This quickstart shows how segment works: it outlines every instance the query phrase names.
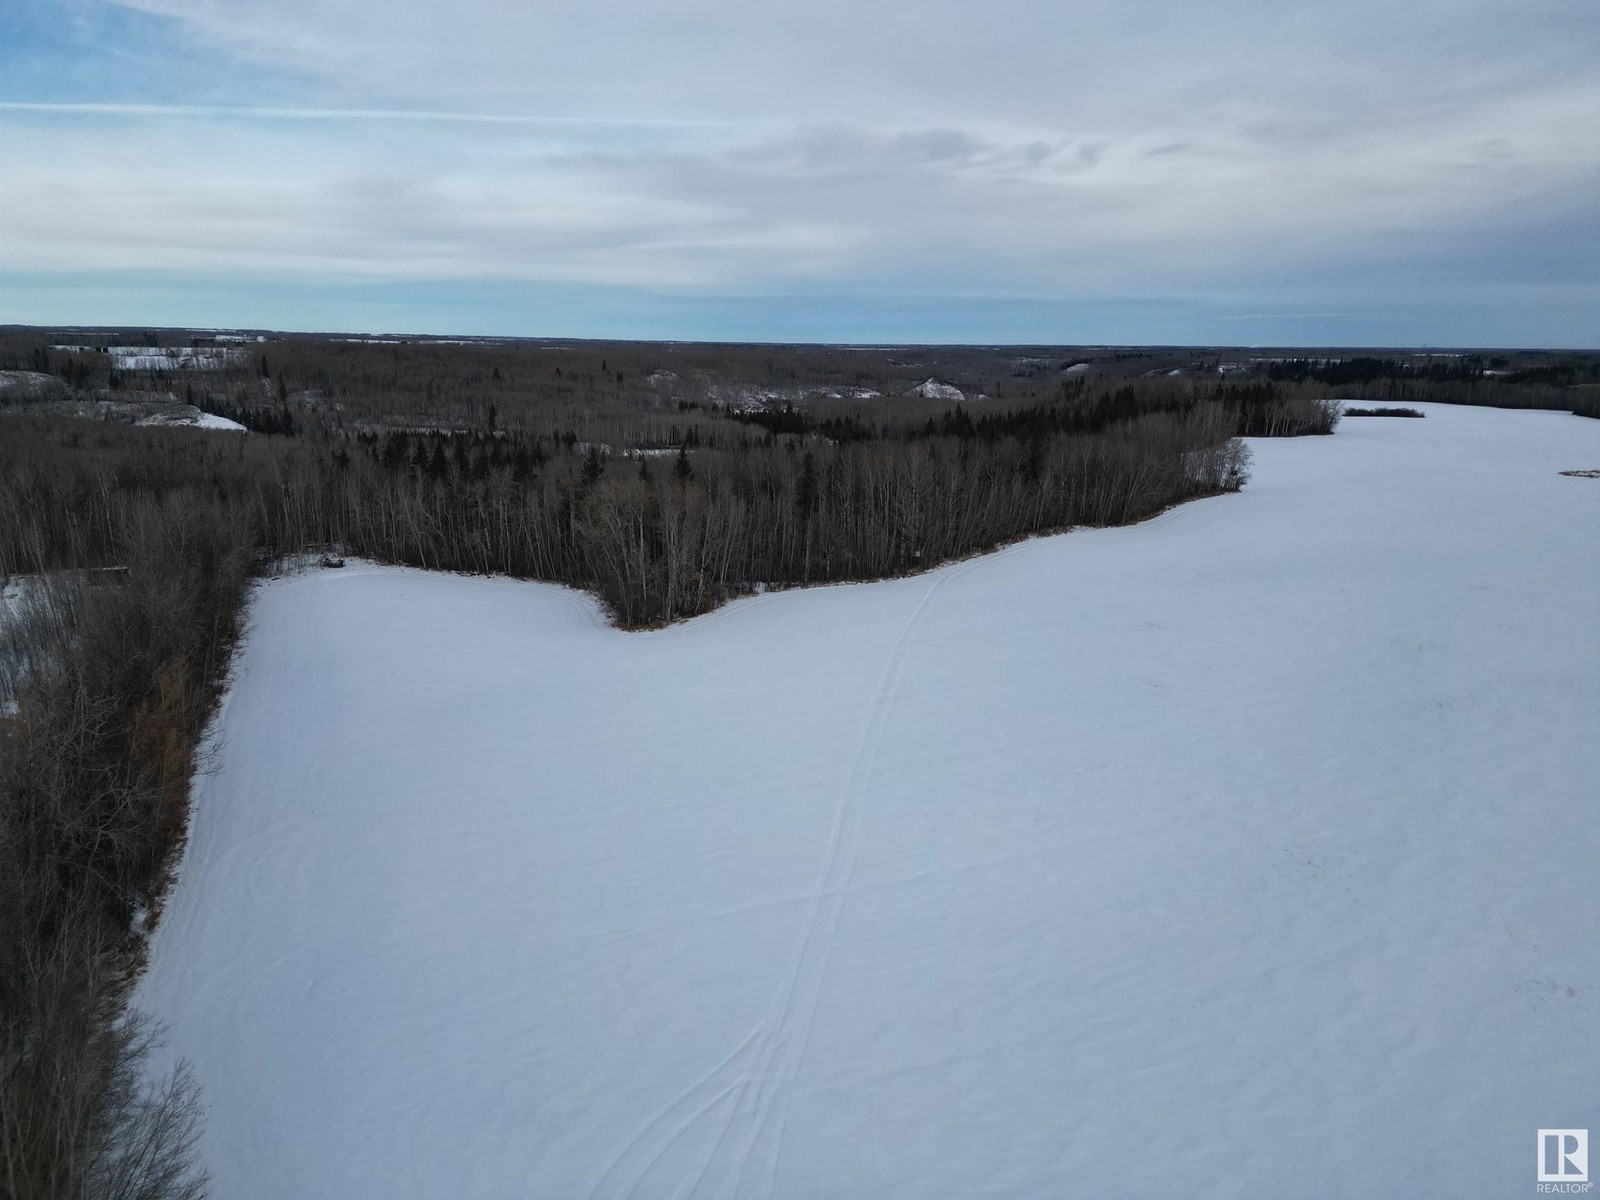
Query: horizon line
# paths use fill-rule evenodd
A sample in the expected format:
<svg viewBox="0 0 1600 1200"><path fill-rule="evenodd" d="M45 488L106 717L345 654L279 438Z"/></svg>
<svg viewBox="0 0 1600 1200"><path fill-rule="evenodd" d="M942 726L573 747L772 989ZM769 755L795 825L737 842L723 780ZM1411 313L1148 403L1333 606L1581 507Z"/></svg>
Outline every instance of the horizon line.
<svg viewBox="0 0 1600 1200"><path fill-rule="evenodd" d="M0 331L55 332L121 332L134 330L204 334L263 334L286 338L395 338L413 341L444 339L467 342L580 342L618 344L700 346L779 346L852 349L993 349L1026 348L1074 350L1208 350L1405 351L1415 353L1437 353L1509 351L1525 353L1600 354L1600 346L1520 345L1512 343L1326 343L1292 342L1271 343L1066 341L926 341L894 339L869 339L861 341L779 339L597 336L592 334L500 334L444 333L346 329L301 330L241 325L213 326L150 323L96 324L0 322Z"/></svg>

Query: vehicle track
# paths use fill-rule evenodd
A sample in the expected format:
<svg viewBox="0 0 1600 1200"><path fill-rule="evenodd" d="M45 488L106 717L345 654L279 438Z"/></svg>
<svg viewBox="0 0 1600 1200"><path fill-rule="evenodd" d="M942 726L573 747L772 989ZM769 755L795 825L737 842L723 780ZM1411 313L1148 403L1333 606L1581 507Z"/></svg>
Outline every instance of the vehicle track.
<svg viewBox="0 0 1600 1200"><path fill-rule="evenodd" d="M827 899L826 929L814 971L808 982L798 1027L785 1037L789 1050L781 1060L756 1130L744 1148L735 1171L731 1196L738 1196L749 1160L775 1112L778 1117L762 1195L771 1196L777 1184L792 1092L810 1040L829 957L854 874L859 831L865 814L865 792L877 761L906 662L906 652L925 622L935 599L949 584L980 566L1020 552L1026 543L1018 543L995 553L976 558L940 573L908 620L892 650L854 759L841 806L851 817L848 843L828 869L837 881L825 887L822 896Z"/></svg>
<svg viewBox="0 0 1600 1200"><path fill-rule="evenodd" d="M616 1195L630 1198L664 1155L731 1094L734 1101L708 1141L709 1150L700 1157L698 1171L675 1194L692 1198L711 1175L720 1195L731 1182L735 1195L742 1182L744 1168L771 1114L779 1090L770 1075L775 1060L792 1041L795 1016L802 1013L808 1026L813 1017L825 956L818 953L817 933L826 923L830 939L842 904L842 885L853 862L863 768L882 731L885 702L898 678L906 645L925 616L930 602L952 575L941 573L924 593L897 636L867 708L867 718L843 789L836 805L822 868L812 892L804 931L771 1006L759 1024L734 1051L652 1117L619 1151L589 1193L590 1200L600 1200L620 1180L627 1179ZM670 1118L686 1109L693 1110L630 1171L626 1167ZM731 1135L735 1138L732 1159L722 1155Z"/></svg>
<svg viewBox="0 0 1600 1200"><path fill-rule="evenodd" d="M834 812L827 845L800 939L766 1014L735 1050L663 1106L614 1155L587 1195L590 1200L634 1197L667 1155L701 1130L705 1148L694 1158L690 1173L670 1194L664 1188L652 1193L688 1200L698 1197L737 1198L751 1183L751 1164L764 1144L762 1186L750 1194L771 1195L778 1179L792 1093L811 1037L830 955L854 875L867 791L890 720L910 649L940 593L968 572L1025 550L1027 541L939 570L898 632L869 702L861 733Z"/></svg>

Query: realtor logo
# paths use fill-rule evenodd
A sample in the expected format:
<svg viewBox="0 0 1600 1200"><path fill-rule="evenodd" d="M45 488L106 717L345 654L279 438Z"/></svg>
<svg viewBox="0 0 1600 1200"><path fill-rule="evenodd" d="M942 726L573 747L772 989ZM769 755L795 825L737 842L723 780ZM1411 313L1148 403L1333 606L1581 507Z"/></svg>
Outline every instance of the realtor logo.
<svg viewBox="0 0 1600 1200"><path fill-rule="evenodd" d="M1538 1134L1538 1183L1588 1183L1588 1131L1584 1129L1539 1129Z"/></svg>

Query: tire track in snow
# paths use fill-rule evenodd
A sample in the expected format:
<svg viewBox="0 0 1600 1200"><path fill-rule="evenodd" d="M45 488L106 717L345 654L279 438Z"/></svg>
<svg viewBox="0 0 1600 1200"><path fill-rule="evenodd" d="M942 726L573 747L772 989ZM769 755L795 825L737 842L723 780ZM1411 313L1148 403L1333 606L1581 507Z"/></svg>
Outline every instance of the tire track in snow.
<svg viewBox="0 0 1600 1200"><path fill-rule="evenodd" d="M962 575L1027 549L1026 540L939 570L897 635L867 708L867 717L836 807L827 846L800 941L768 1012L739 1047L654 1114L620 1149L588 1193L589 1200L608 1195L631 1199L661 1160L730 1097L726 1115L707 1133L707 1149L697 1159L698 1165L673 1194L676 1200L694 1198L709 1181L716 1197L737 1196L744 1186L750 1160L770 1128L774 1129L765 1190L769 1195L776 1183L789 1099L810 1038L831 949L855 867L857 842L865 811L862 802L892 713L892 701L904 672L908 651L939 593ZM690 1110L647 1152L644 1146L684 1110ZM731 1136L734 1149L725 1154Z"/></svg>
<svg viewBox="0 0 1600 1200"><path fill-rule="evenodd" d="M606 1191L608 1183L625 1172L624 1164L648 1138L684 1108L698 1105L686 1120L680 1122L643 1162L616 1195L631 1196L651 1167L696 1120L737 1087L737 1082L727 1084L720 1091L716 1090L719 1077L742 1057L764 1031L765 1019L754 1027L739 1046L660 1109L631 1137L613 1157L588 1193L589 1200L594 1200ZM702 1103L701 1099L710 1090L713 1099Z"/></svg>
<svg viewBox="0 0 1600 1200"><path fill-rule="evenodd" d="M696 1196L736 1126L741 1126L731 1162L721 1171L716 1195L724 1195L730 1182L735 1196L742 1182L746 1163L769 1118L776 1092L773 1063L791 1041L795 998L801 994L801 984L827 900L839 890L837 877L842 863L853 858L854 834L860 823L851 819L858 784L862 757L877 728L886 697L891 693L904 646L944 578L939 578L925 592L897 636L868 705L868 715L845 784L837 801L822 869L812 893L807 922L798 947L762 1026L765 1035L756 1068L738 1084L738 1098L694 1177L674 1195L681 1199ZM820 980L820 967L811 973Z"/></svg>
<svg viewBox="0 0 1600 1200"><path fill-rule="evenodd" d="M818 946L814 966L807 975L803 994L791 985L790 1002L796 993L802 995L797 1021L791 1019L789 1006L758 1079L766 1095L757 1102L758 1120L743 1145L731 1176L731 1191L722 1188L716 1195L739 1195L750 1160L765 1134L774 1113L778 1116L763 1194L770 1196L776 1186L793 1085L799 1073L812 1032L832 946L854 874L860 829L865 815L865 793L879 755L907 659L907 651L924 624L936 597L956 579L986 564L1022 551L1023 542L994 553L983 555L939 573L908 620L895 643L873 700L838 809L843 837L831 853L797 963L801 966L826 909L826 932ZM777 1072L769 1069L776 1056Z"/></svg>
<svg viewBox="0 0 1600 1200"><path fill-rule="evenodd" d="M725 1127L703 1169L683 1195L693 1197L742 1112L747 1111L730 1166L723 1173L717 1195L739 1192L749 1158L766 1128L777 1098L782 1095L788 1048L794 1043L797 1015L807 1033L814 1019L817 994L842 900L842 887L854 860L861 810L859 794L864 760L880 739L886 700L893 693L905 647L945 577L941 576L927 589L897 637L868 706L868 715L837 805L829 843L802 937L780 991L781 1005L777 1020L769 1029L759 1067L745 1083L735 1113ZM828 933L819 945L816 935L826 922Z"/></svg>
<svg viewBox="0 0 1600 1200"><path fill-rule="evenodd" d="M708 1138L709 1151L701 1157L699 1168L677 1195L692 1196L707 1179L736 1125L758 1136L772 1097L766 1079L777 1050L783 1045L801 975L820 922L819 917L842 856L841 843L850 825L848 818L863 752L870 738L908 638L945 576L930 585L899 633L868 706L868 718L844 789L836 806L823 866L812 892L810 908L800 944L763 1019L738 1048L651 1118L623 1147L588 1195L597 1200L623 1171L623 1166L668 1118L712 1090L715 1094L675 1127L645 1158L616 1195L631 1198L653 1166L725 1097L736 1092L732 1106L714 1135ZM741 1136L735 1158L719 1176L718 1182L738 1184L756 1136ZM756 1064L720 1091L715 1091L718 1078L732 1067L757 1043Z"/></svg>

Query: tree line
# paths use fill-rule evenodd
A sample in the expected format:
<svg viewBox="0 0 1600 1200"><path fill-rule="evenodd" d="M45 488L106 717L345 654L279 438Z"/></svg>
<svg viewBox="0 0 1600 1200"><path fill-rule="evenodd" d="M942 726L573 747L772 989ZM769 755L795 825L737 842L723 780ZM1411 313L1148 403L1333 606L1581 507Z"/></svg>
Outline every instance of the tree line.
<svg viewBox="0 0 1600 1200"><path fill-rule="evenodd" d="M16 515L41 502L67 507L6 525L8 598L0 615L0 1194L12 1199L185 1200L202 1195L204 1183L191 1158L200 1115L197 1090L184 1069L147 1079L147 1061L159 1033L124 1003L140 962L143 931L158 910L165 876L184 835L197 745L226 670L254 560L248 530L233 506L209 502L199 482L175 490L140 470L120 471L112 459L43 431L19 425L0 444L0 509ZM42 488L40 473L65 467L64 489ZM116 569L83 569L112 561Z"/></svg>

